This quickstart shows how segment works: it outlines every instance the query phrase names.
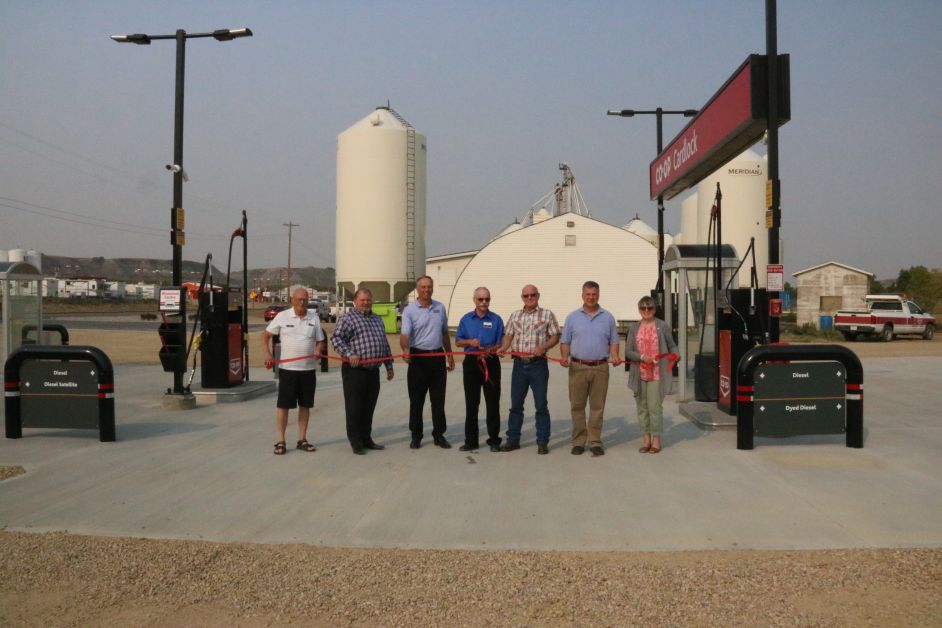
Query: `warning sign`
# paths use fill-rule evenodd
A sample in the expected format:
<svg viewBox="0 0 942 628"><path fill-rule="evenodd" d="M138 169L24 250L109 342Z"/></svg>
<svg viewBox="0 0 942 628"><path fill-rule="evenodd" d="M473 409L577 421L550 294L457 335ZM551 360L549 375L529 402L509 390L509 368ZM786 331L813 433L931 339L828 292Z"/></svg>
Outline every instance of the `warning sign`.
<svg viewBox="0 0 942 628"><path fill-rule="evenodd" d="M784 266L781 264L767 264L767 292L779 292L784 291Z"/></svg>

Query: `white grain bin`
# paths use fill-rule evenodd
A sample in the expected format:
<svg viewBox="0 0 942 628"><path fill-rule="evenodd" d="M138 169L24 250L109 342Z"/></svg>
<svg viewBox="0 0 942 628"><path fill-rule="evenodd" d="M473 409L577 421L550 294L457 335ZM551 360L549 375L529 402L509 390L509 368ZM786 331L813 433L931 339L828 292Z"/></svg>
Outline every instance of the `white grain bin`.
<svg viewBox="0 0 942 628"><path fill-rule="evenodd" d="M658 234L657 230L641 220L638 214L625 225L622 228L641 237L649 242L656 248L658 239Z"/></svg>
<svg viewBox="0 0 942 628"><path fill-rule="evenodd" d="M338 135L337 164L336 253L336 274L338 299L350 300L358 287L370 288L376 302L402 302L414 287L415 280L425 273L426 183L426 138L390 107L380 107Z"/></svg>
<svg viewBox="0 0 942 628"><path fill-rule="evenodd" d="M499 233L489 240L492 241L507 234L512 233L522 228L522 226L519 221L516 219L506 227Z"/></svg>
<svg viewBox="0 0 942 628"><path fill-rule="evenodd" d="M26 251L25 260L39 270L42 271L42 254L35 250L30 249Z"/></svg>
<svg viewBox="0 0 942 628"><path fill-rule="evenodd" d="M546 209L548 208L543 207L533 214L532 219L532 224L538 224L553 217L553 215Z"/></svg>
<svg viewBox="0 0 942 628"><path fill-rule="evenodd" d="M8 251L8 262L24 262L26 259L26 255L27 251L24 249L12 249Z"/></svg>
<svg viewBox="0 0 942 628"><path fill-rule="evenodd" d="M682 201L681 206L681 232L683 244L695 244L700 243L698 239L698 194L695 192Z"/></svg>
<svg viewBox="0 0 942 628"><path fill-rule="evenodd" d="M768 261L768 232L765 226L765 189L767 177L767 167L766 160L751 150L747 150L703 180L697 186L698 194L697 231L698 243L706 243L710 222L710 213L714 200L717 182L719 182L722 194L721 217L721 235L723 243L733 245L741 260L746 256L751 237L755 237L755 257L759 286L766 287L766 269ZM753 256L749 255L739 274L740 287L748 287ZM689 233L684 226L683 233Z"/></svg>

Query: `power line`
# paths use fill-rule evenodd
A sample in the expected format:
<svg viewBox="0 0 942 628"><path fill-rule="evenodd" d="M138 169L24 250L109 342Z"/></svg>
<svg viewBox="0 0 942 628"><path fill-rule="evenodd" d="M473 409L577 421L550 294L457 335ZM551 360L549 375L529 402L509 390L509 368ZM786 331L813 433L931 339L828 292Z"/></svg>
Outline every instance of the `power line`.
<svg viewBox="0 0 942 628"><path fill-rule="evenodd" d="M328 267L333 267L333 260L330 260L317 250L311 247L305 243L303 239L299 239L296 244L300 245L304 248Z"/></svg>
<svg viewBox="0 0 942 628"><path fill-rule="evenodd" d="M62 221L94 227L100 229L107 229L140 235L165 237L169 230L156 227L151 227L98 218L84 214L28 202L8 197L0 196L1 201L7 201L28 207L20 207L4 202L0 202L0 206L22 212ZM189 237L199 240L228 240L229 236L194 232L188 232ZM253 238L262 239L281 237L277 232L268 234L253 234ZM85 219L70 218L37 210L45 210Z"/></svg>
<svg viewBox="0 0 942 628"><path fill-rule="evenodd" d="M0 206L9 208L18 211L63 221L95 227L101 229L108 229L152 237L158 237L162 234L113 226L103 225L86 221L59 216L39 211L15 206L0 202Z"/></svg>
<svg viewBox="0 0 942 628"><path fill-rule="evenodd" d="M54 143L0 121L0 127L4 128L41 145L52 149L72 158L79 159L84 164L89 164L110 171L112 176L106 177L101 174L51 157L33 149L11 142L16 147L39 156L47 160L101 181L111 180L136 191L139 191L129 182L141 178L141 173L124 170L104 163L62 147ZM220 204L215 199L194 193L189 193L190 196L209 206L219 209L228 209ZM147 194L152 195L159 193L160 189L150 178L144 178L147 184L145 188Z"/></svg>

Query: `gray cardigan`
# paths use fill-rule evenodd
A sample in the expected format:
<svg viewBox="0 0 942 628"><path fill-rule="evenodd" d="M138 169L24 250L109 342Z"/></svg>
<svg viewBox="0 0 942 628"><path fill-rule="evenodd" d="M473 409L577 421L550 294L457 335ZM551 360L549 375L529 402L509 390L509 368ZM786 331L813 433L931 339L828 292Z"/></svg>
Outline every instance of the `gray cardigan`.
<svg viewBox="0 0 942 628"><path fill-rule="evenodd" d="M640 370L639 365L641 358L636 339L640 322L632 325L628 333L626 343L626 360L630 361L628 381L628 386L637 397L640 383ZM679 350L673 339L671 331L666 322L660 319L654 319L655 326L658 334L659 354L670 353L675 353ZM671 388L672 376L669 358L663 358L659 360L660 394L662 400Z"/></svg>

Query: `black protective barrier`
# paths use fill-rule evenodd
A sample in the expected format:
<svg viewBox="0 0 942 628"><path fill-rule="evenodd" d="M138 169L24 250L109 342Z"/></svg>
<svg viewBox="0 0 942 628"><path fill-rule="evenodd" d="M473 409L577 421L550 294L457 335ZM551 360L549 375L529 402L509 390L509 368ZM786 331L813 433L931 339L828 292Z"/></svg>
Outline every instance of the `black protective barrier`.
<svg viewBox="0 0 942 628"><path fill-rule="evenodd" d="M20 347L9 356L4 368L5 420L6 437L12 439L22 438L22 427L98 429L101 442L115 442L114 373L112 363L106 354L94 346L65 346L29 345Z"/></svg>
<svg viewBox="0 0 942 628"><path fill-rule="evenodd" d="M737 371L737 449L754 449L754 436L786 436L804 434L846 433L846 447L863 448L863 368L854 351L838 345L763 345L750 350L740 360ZM762 415L770 417L757 420L756 415L757 406ZM764 381L756 386L757 372Z"/></svg>
<svg viewBox="0 0 942 628"><path fill-rule="evenodd" d="M68 330L64 325L55 323L44 323L42 327L44 331L58 332L60 339L60 343L63 347L69 345L70 336ZM37 325L24 325L21 334L21 345L31 344L35 344L39 341L28 336L37 330Z"/></svg>

